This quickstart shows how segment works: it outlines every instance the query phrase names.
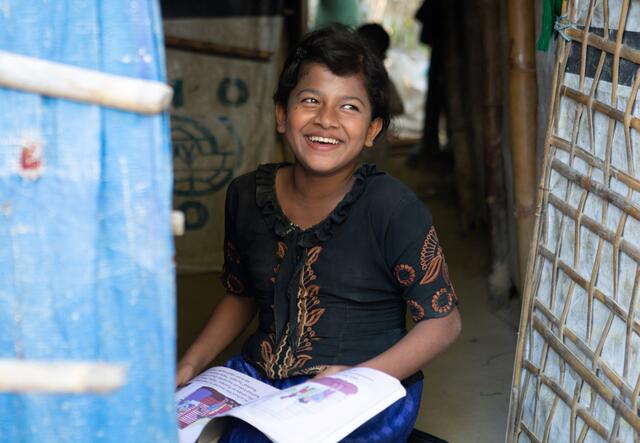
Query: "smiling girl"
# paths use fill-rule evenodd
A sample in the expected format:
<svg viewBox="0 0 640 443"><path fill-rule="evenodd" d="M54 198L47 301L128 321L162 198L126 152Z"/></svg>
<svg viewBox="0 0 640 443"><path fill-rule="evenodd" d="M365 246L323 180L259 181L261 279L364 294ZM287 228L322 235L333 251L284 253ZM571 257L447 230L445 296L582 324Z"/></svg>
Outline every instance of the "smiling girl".
<svg viewBox="0 0 640 443"><path fill-rule="evenodd" d="M456 297L429 211L405 185L371 165L360 165L359 157L389 125L388 78L382 61L366 47L355 32L336 26L309 33L286 62L274 97L277 130L283 135L296 160L293 164L267 164L229 184L226 203L225 266L222 279L228 293L216 307L206 327L178 364L177 385L183 384L207 366L258 314L258 328L244 344L242 355L229 360L228 366L282 389L318 376L329 375L351 366L363 366L381 370L401 380L408 394L353 432L344 441L406 442L418 413L423 383L421 368L450 345L459 334L461 326ZM245 422L232 421L221 441L235 442L269 441ZM408 307L416 326L407 332L404 316Z"/></svg>

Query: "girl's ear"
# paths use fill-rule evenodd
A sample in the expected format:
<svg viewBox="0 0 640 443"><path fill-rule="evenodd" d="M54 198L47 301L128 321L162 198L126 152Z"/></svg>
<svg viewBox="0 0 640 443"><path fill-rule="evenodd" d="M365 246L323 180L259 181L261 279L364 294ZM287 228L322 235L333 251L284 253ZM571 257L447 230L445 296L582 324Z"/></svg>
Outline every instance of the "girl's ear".
<svg viewBox="0 0 640 443"><path fill-rule="evenodd" d="M369 125L369 126L365 140L365 147L369 148L373 147L375 138L380 132L382 128L382 118L374 118Z"/></svg>
<svg viewBox="0 0 640 443"><path fill-rule="evenodd" d="M283 105L278 103L275 107L276 127L278 133L284 134L286 127L286 110Z"/></svg>

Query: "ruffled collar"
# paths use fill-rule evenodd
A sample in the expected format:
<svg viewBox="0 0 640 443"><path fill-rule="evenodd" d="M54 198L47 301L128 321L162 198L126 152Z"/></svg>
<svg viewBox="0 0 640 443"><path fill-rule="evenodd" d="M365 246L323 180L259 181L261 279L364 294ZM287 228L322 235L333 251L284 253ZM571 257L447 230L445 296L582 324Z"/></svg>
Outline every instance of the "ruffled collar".
<svg viewBox="0 0 640 443"><path fill-rule="evenodd" d="M352 205L362 194L366 186L367 178L373 175L384 174L373 164L362 164L354 173L355 180L352 187L329 215L319 223L304 230L299 230L284 214L277 200L275 185L275 179L277 171L280 167L288 165L291 163L274 163L259 166L256 172L256 202L261 211L263 218L279 237L285 237L293 231L298 231L298 245L307 248L312 247L326 241L332 237L334 228L345 220Z"/></svg>

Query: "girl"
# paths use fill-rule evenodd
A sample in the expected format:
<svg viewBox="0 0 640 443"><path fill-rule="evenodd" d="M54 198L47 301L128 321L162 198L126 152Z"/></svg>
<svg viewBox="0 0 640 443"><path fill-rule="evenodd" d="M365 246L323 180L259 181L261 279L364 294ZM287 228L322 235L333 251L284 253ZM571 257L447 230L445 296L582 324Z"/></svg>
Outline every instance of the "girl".
<svg viewBox="0 0 640 443"><path fill-rule="evenodd" d="M461 330L456 298L429 211L406 186L370 165L359 165L360 152L369 148L389 124L388 77L382 61L367 49L355 32L336 26L309 33L286 62L274 97L277 131L283 135L296 160L293 164L270 164L235 179L229 186L226 199L225 266L222 277L228 293L216 307L206 327L178 364L177 379L179 386L197 374L243 331L257 312L260 325L244 345L242 355L232 359L226 365L282 389L314 377L329 375L354 365L379 369L403 381L408 395L357 429L345 441L402 442L408 438L418 413L422 389L422 367L451 344ZM238 420L230 425L221 441L269 441L258 431ZM405 326L405 307L409 308L416 325L408 333Z"/></svg>

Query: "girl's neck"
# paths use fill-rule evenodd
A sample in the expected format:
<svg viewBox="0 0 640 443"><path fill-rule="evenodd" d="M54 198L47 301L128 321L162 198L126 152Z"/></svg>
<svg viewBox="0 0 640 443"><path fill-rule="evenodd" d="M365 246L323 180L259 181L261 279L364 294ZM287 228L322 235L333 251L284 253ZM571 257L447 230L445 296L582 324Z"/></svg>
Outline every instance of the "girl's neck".
<svg viewBox="0 0 640 443"><path fill-rule="evenodd" d="M331 213L350 189L354 181L353 174L355 167L330 175L323 175L311 174L298 164L294 164L290 167L281 168L276 175L276 193L281 209L290 221L302 229L306 229L319 223Z"/></svg>
<svg viewBox="0 0 640 443"><path fill-rule="evenodd" d="M306 201L315 201L319 203L325 200L333 200L338 197L341 199L349 190L354 182L353 174L357 167L357 165L347 169L339 171L331 175L319 175L311 173L295 162L288 173L288 187L294 196Z"/></svg>

